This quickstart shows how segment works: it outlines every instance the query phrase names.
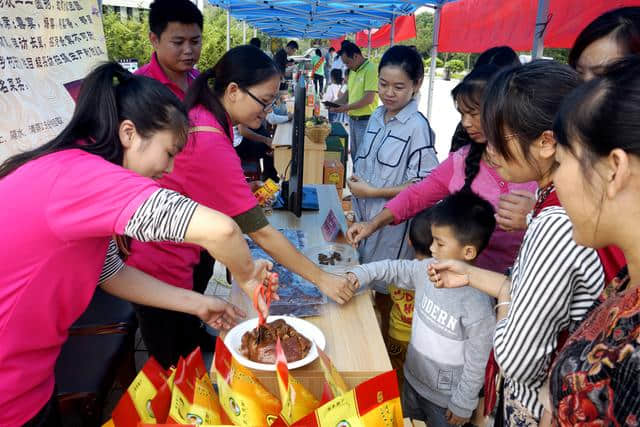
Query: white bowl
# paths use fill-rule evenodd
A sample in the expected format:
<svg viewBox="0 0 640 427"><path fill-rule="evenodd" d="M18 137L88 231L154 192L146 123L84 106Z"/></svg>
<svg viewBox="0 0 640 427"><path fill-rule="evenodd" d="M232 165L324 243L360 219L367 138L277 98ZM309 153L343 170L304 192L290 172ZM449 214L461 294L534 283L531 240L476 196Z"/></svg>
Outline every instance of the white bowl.
<svg viewBox="0 0 640 427"><path fill-rule="evenodd" d="M287 364L289 370L295 369L309 364L315 360L318 356L316 345L322 350L325 350L326 341L325 337L321 330L313 324L305 320L299 318L288 316L269 316L266 322L271 322L278 319L282 319L302 335L311 341L312 346L306 357L300 360L293 362ZM245 333L257 327L258 323L258 318L253 318L240 323L228 332L224 339L224 343L229 349L236 360L243 365L251 369L266 371L276 371L276 364L266 364L254 362L244 357L240 352L242 338Z"/></svg>

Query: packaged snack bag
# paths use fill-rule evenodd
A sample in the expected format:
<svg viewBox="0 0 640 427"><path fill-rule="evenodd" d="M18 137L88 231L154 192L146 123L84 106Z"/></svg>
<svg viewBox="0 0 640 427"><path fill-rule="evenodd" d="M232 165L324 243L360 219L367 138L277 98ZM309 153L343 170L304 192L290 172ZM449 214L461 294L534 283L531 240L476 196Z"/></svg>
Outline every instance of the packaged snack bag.
<svg viewBox="0 0 640 427"><path fill-rule="evenodd" d="M290 427L403 427L403 418L396 375L395 371L389 371L359 385L351 391L340 396L325 404L312 413L295 423ZM285 426L278 420L273 427Z"/></svg>
<svg viewBox="0 0 640 427"><path fill-rule="evenodd" d="M153 423L157 422L152 407L151 403L160 388L165 385L171 372L164 370L160 364L151 356L129 387L116 406L112 414L112 419L107 422L104 426L117 427L134 427L140 422Z"/></svg>
<svg viewBox="0 0 640 427"><path fill-rule="evenodd" d="M277 358L276 371L282 405L282 410L279 416L289 425L309 414L320 406L320 402L289 373L285 356L279 337L276 343L276 356Z"/></svg>
<svg viewBox="0 0 640 427"><path fill-rule="evenodd" d="M173 387L176 369L172 366L170 369L171 374L165 383L160 387L155 396L151 401L151 408L157 423L165 423L167 419L170 410Z"/></svg>
<svg viewBox="0 0 640 427"><path fill-rule="evenodd" d="M217 425L223 423L222 412L217 395L214 390L203 360L199 346L185 359L180 359L176 370L172 393L170 410L166 422L180 424L205 425Z"/></svg>
<svg viewBox="0 0 640 427"><path fill-rule="evenodd" d="M221 405L225 413L234 424L247 427L264 426L270 425L274 422L281 410L281 405L277 398L267 391L250 370L239 363L234 359L221 338L217 341L214 359L214 366Z"/></svg>
<svg viewBox="0 0 640 427"><path fill-rule="evenodd" d="M322 402L323 404L349 391L349 389L328 356L317 346L316 347L318 352L321 365L325 378L325 384L323 388Z"/></svg>
<svg viewBox="0 0 640 427"><path fill-rule="evenodd" d="M271 202L274 197L279 190L279 187L277 183L271 179L267 179L263 186L259 188L253 193L258 201L260 206L264 206Z"/></svg>

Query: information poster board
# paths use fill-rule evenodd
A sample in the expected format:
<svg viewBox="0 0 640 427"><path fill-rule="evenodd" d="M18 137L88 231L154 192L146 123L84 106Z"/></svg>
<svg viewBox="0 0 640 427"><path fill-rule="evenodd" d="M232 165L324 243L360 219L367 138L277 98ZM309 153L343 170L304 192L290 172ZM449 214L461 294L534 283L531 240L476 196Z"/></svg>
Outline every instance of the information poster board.
<svg viewBox="0 0 640 427"><path fill-rule="evenodd" d="M79 89L82 78L100 62L108 60L100 12L97 0L78 0L72 1L50 0L0 0L0 162L13 154L39 146L56 136L68 122L73 112L75 96Z"/></svg>

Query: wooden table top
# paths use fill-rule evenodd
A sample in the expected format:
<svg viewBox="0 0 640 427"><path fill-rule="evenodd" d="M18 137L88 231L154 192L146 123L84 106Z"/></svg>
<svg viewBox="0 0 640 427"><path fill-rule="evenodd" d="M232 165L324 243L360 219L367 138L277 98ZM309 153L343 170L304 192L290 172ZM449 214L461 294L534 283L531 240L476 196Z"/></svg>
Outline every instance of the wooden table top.
<svg viewBox="0 0 640 427"><path fill-rule="evenodd" d="M349 382L349 373L355 374L360 373L365 375L353 375L354 383L392 369L382 338L373 307L371 294L367 292L354 298L343 307L331 301L324 305L322 316L304 318L319 327L325 335L327 342L325 350L338 370L346 376L345 380ZM344 230L346 230L346 223L338 196L334 185L316 185L318 195L320 211L305 211L300 218L295 217L291 212L276 211L268 218L271 224L278 228L300 229L306 232L308 247L326 243L322 235L321 226L331 208L334 212ZM256 316L249 298L234 284L232 291L232 302L248 312L248 318ZM313 377L322 376L320 364L317 359L311 364L293 371L295 377L308 375Z"/></svg>

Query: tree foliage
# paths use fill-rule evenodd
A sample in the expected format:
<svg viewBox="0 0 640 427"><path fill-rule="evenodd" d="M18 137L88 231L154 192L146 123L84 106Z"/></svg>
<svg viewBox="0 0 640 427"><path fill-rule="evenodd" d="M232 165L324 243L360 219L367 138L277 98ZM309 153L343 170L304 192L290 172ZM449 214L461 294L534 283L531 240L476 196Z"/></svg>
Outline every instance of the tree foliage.
<svg viewBox="0 0 640 427"><path fill-rule="evenodd" d="M140 19L131 18L122 20L119 13L108 12L103 15L103 24L109 60L129 59L130 58L137 59L141 65L149 62L153 49L149 40L148 13L143 13ZM226 11L212 6L205 6L204 14L203 44L198 68L203 71L213 66L226 51ZM243 26L241 22L232 18L230 34L231 38L231 46L236 46L243 43ZM263 49L269 51L272 39L258 30L258 36L261 40ZM253 36L253 29L247 26L247 43ZM275 39L278 45L282 45L281 39Z"/></svg>

